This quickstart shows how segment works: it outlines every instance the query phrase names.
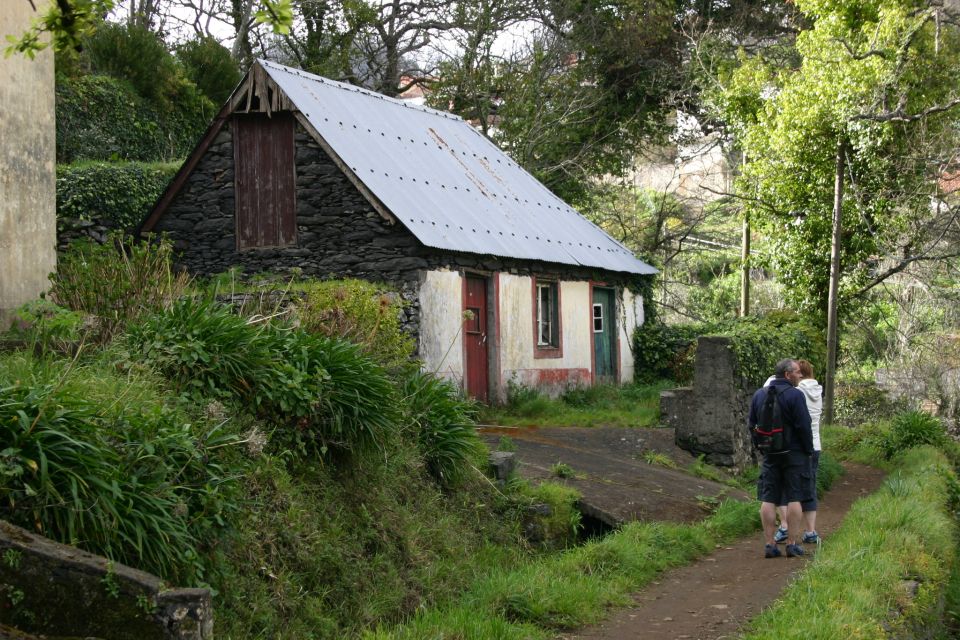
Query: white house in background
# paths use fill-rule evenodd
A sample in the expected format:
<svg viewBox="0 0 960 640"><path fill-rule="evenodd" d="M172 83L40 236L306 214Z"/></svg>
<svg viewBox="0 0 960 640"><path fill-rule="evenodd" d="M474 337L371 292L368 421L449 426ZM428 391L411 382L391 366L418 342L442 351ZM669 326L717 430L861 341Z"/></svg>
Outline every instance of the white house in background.
<svg viewBox="0 0 960 640"><path fill-rule="evenodd" d="M503 400L510 381L556 393L566 386L632 380L631 333L643 320L642 282L657 272L567 205L460 118L262 60L253 66L140 228L140 232L165 232L173 238L183 266L194 273L210 275L240 265L248 272L298 269L317 277L355 277L388 283L399 290L408 304L404 325L416 335L424 367L459 381L474 398L491 401Z"/></svg>

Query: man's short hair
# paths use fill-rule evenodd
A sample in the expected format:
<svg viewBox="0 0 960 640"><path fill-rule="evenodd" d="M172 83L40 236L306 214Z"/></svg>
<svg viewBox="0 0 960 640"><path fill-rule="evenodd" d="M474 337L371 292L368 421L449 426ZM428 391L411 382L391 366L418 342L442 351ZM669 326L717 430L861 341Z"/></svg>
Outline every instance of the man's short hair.
<svg viewBox="0 0 960 640"><path fill-rule="evenodd" d="M774 374L778 378L784 378L786 373L797 367L796 361L788 358L780 361L776 364Z"/></svg>

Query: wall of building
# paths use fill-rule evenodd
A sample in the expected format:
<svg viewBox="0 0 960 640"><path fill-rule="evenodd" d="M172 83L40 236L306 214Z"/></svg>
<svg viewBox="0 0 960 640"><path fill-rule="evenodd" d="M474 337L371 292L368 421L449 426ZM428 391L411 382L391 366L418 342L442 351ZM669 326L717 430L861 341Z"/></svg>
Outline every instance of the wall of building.
<svg viewBox="0 0 960 640"><path fill-rule="evenodd" d="M462 334L463 321L462 316L463 277L459 272L447 270L424 272L420 288L419 304L422 317L418 339L418 351L426 369L461 384L464 376L464 352Z"/></svg>
<svg viewBox="0 0 960 640"><path fill-rule="evenodd" d="M643 297L626 289L620 289L618 299L619 360L621 365L619 373L621 382L629 382L633 380L635 368L632 347L632 337L636 328L644 323Z"/></svg>
<svg viewBox="0 0 960 640"><path fill-rule="evenodd" d="M0 65L0 157L0 329L5 327L13 310L48 289L48 276L56 267L54 59L52 50L48 48L38 53L33 60L18 54L5 58ZM28 1L5 2L0 15L0 34L22 34L29 26L38 13ZM44 10L47 3L35 2L39 9Z"/></svg>
<svg viewBox="0 0 960 640"><path fill-rule="evenodd" d="M440 251L424 246L404 225L383 218L303 128L296 131L297 247L236 251L233 147L230 127L225 125L152 231L170 234L182 266L195 275L212 275L239 265L246 273L299 271L312 277L357 278L386 283L398 290L408 305L402 321L406 330L418 337L419 353L427 369L460 381L463 375L462 306L462 274L467 271L499 279L502 347L511 351L501 355L500 378L491 367L495 397L504 398L496 383L514 375L523 383L557 390L569 382L590 382L589 281L602 281L622 289L639 277L584 268L466 253ZM532 280L533 275L561 281L561 309L563 314L564 358L533 360ZM633 369L627 333L620 337L623 372Z"/></svg>
<svg viewBox="0 0 960 640"><path fill-rule="evenodd" d="M569 386L591 384L591 360L592 338L590 330L590 296L589 283L584 281L559 281L562 358L535 358L534 309L533 279L529 276L499 273L501 367L500 378L503 384L511 382L538 388L554 395Z"/></svg>

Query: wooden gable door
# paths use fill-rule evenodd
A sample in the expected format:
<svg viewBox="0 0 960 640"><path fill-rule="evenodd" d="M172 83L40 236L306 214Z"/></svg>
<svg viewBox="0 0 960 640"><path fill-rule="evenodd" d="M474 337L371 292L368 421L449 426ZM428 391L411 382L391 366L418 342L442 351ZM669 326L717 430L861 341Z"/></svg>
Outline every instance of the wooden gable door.
<svg viewBox="0 0 960 640"><path fill-rule="evenodd" d="M465 280L463 331L465 347L465 368L466 390L471 397L484 402L488 401L489 379L489 365L487 319L487 283L485 277L467 276Z"/></svg>
<svg viewBox="0 0 960 640"><path fill-rule="evenodd" d="M613 289L593 287L591 317L593 337L594 382L599 383L615 383L617 378L615 303L615 294Z"/></svg>
<svg viewBox="0 0 960 640"><path fill-rule="evenodd" d="M282 247L296 244L295 170L294 155L294 117L289 113L280 112L269 117L264 114L238 115L233 119L236 202L236 237L238 250L265 247Z"/></svg>

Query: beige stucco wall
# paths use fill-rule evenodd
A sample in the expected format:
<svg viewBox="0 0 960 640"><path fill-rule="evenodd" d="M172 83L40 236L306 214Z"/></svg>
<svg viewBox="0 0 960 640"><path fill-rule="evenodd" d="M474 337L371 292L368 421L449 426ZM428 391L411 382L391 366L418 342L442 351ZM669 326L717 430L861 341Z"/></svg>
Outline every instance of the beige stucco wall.
<svg viewBox="0 0 960 640"><path fill-rule="evenodd" d="M621 364L620 377L620 382L631 382L634 378L635 368L631 345L634 330L644 322L643 303L642 296L634 294L628 290L622 290L622 300L618 300L618 318L619 340L620 360Z"/></svg>
<svg viewBox="0 0 960 640"><path fill-rule="evenodd" d="M11 311L48 288L48 274L54 270L56 261L54 73L54 54L49 48L38 53L33 61L19 53L6 58L0 57L0 191L0 326L6 326ZM4 0L0 17L0 48L5 48L5 35L23 33L37 14L26 0ZM35 2L40 8L44 2Z"/></svg>
<svg viewBox="0 0 960 640"><path fill-rule="evenodd" d="M563 356L559 358L535 358L533 319L533 283L530 277L500 273L499 277L501 353L500 357L501 377L504 384L512 380L521 384L540 387L548 392L560 392L566 385L589 384L592 341L590 326L590 291L588 282L560 282L560 307Z"/></svg>
<svg viewBox="0 0 960 640"><path fill-rule="evenodd" d="M420 290L420 304L421 316L419 353L425 369L462 384L464 370L462 330L462 279L460 273L449 271L430 271L425 273Z"/></svg>
<svg viewBox="0 0 960 640"><path fill-rule="evenodd" d="M492 345L499 345L499 353L491 359L492 366L499 365L499 371L492 368L489 372L494 400L505 401L508 382L539 388L550 394L560 393L569 385L591 385L591 360L593 345L590 283L567 281L559 282L562 342L562 358L535 358L533 318L533 279L528 276L499 273L494 276L498 301L496 315L499 320L499 340L494 337L496 326L488 326ZM462 385L464 376L464 361L462 327L462 306L463 282L461 274L451 271L432 271L424 273L420 291L421 322L419 351L425 370L435 372ZM634 362L630 346L633 331L643 320L642 298L624 290L617 302L617 321L619 337L620 382L633 380Z"/></svg>

